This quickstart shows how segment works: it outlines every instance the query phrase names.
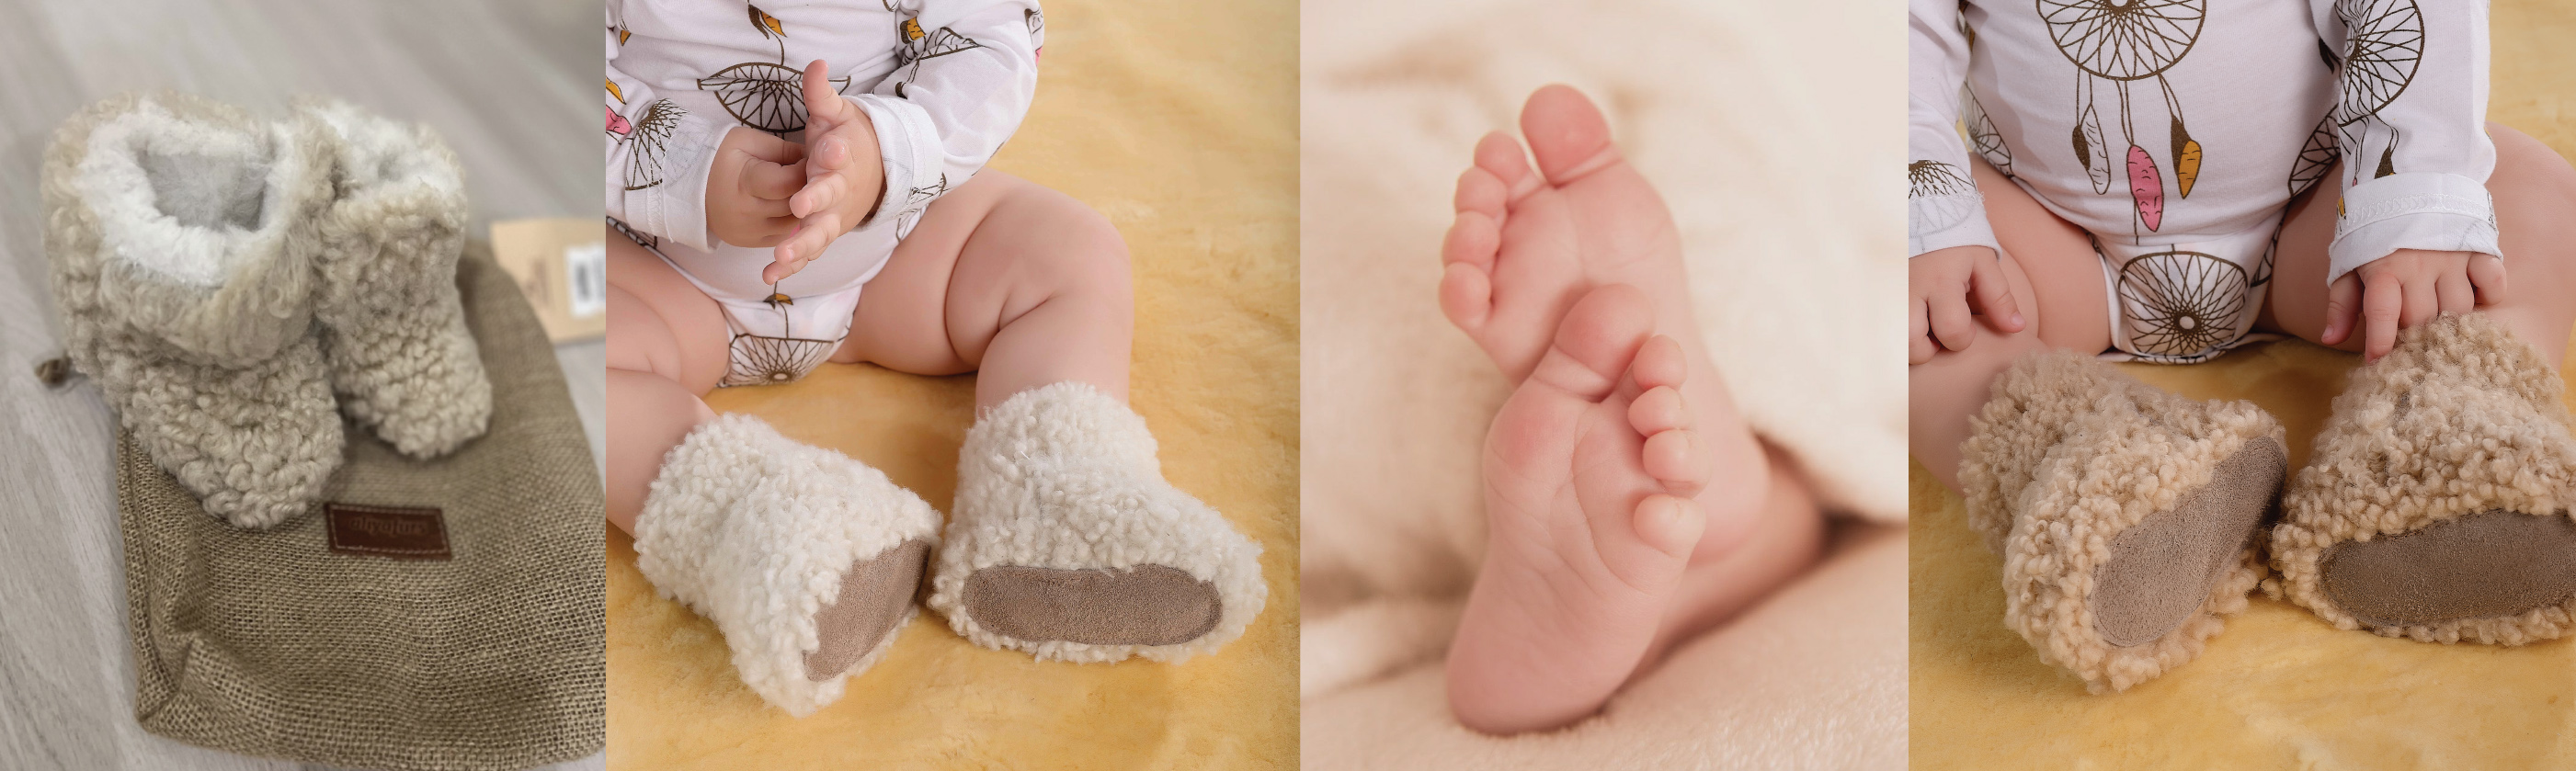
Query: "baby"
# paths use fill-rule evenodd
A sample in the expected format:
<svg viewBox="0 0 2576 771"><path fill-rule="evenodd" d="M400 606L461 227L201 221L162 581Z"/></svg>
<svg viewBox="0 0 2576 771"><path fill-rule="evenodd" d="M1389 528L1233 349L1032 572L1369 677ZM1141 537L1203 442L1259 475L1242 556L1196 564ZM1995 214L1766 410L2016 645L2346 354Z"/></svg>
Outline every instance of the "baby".
<svg viewBox="0 0 2576 771"><path fill-rule="evenodd" d="M635 537L639 568L658 589L716 622L743 680L768 701L801 716L837 699L845 679L880 658L913 613L912 598L928 573L928 605L973 643L1062 661L1183 660L1236 639L1266 601L1256 546L1206 505L1164 482L1145 421L1126 406L1133 313L1125 244L1101 214L1059 192L982 167L1018 127L1034 94L1045 20L1033 1L845 0L777 7L614 0L607 5L606 196L610 238L608 518ZM957 496L945 527L928 503L840 453L800 444L747 415L716 416L700 398L715 387L795 382L823 362L864 362L926 376L976 372L977 419L960 452Z"/></svg>
<svg viewBox="0 0 2576 771"><path fill-rule="evenodd" d="M2537 140L2486 122L2486 4L2472 0L2278 0L2220 5L2199 0L1913 0L1911 12L1911 451L1934 475L1964 494L1972 523L2005 559L2006 620L2047 659L2101 690L2123 689L2190 660L2270 568L2281 576L2271 589L2341 627L2428 640L2517 643L2565 634L2576 583L2559 555L2575 553L2576 456L2557 376L2576 311L2576 171ZM2101 361L2202 362L2248 342L2289 336L2364 354L2304 468L2292 475L2281 425L2249 402L2194 402L2142 385Z"/></svg>
<svg viewBox="0 0 2576 771"><path fill-rule="evenodd" d="M1457 184L1455 222L1445 238L1440 302L1446 316L1481 346L1517 388L1493 420L1482 460L1489 530L1487 551L1447 659L1449 705L1463 725L1493 734L1561 727L1599 711L1612 694L1671 650L1767 594L1816 560L1823 524L1813 493L1784 456L1757 441L1735 409L1704 349L1690 307L1676 225L1655 189L1617 152L1598 108L1572 88L1550 85L1529 97L1519 120L1536 168L1525 159L1522 144L1500 133L1485 137Z"/></svg>

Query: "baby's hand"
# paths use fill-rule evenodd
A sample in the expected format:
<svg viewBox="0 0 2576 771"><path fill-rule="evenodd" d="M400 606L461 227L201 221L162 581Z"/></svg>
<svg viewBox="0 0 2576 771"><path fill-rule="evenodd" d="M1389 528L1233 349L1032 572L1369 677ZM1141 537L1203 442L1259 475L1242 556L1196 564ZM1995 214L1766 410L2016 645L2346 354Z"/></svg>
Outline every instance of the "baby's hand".
<svg viewBox="0 0 2576 771"><path fill-rule="evenodd" d="M1932 251L1913 257L1909 262L1910 305L1909 310L1910 333L1909 364L1921 364L1930 360L1938 350L1964 351L1975 341L1976 325L1971 307L2005 333L2019 332L2024 325L1994 250L1981 246L1959 246Z"/></svg>
<svg viewBox="0 0 2576 771"><path fill-rule="evenodd" d="M803 90L808 111L805 139L809 150L805 185L788 200L791 213L801 220L792 236L776 247L776 263L764 270L764 278L773 282L792 274L821 253L833 240L869 218L884 192L882 157L873 125L863 110L839 96L830 86L826 61L816 59L804 72Z"/></svg>
<svg viewBox="0 0 2576 771"><path fill-rule="evenodd" d="M2499 258L2475 252L2402 249L2350 271L2330 285L2325 327L2319 342L2338 346L2351 336L2357 321L2364 329L2364 361L2376 361L2394 347L2398 330L2415 327L2438 313L2462 313L2503 300L2507 276Z"/></svg>
<svg viewBox="0 0 2576 771"><path fill-rule="evenodd" d="M792 233L797 220L791 213L787 199L806 184L802 147L756 130L734 126L723 138L713 161L706 189L707 226L710 234L730 245L765 247L775 245Z"/></svg>

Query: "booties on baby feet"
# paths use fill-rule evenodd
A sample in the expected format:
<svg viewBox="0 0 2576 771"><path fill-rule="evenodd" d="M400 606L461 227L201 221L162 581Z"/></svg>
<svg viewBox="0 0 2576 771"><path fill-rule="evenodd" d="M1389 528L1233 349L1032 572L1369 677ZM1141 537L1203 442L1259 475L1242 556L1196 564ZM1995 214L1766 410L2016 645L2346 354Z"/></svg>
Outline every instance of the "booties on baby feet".
<svg viewBox="0 0 2576 771"><path fill-rule="evenodd" d="M331 199L329 139L307 125L261 123L225 105L178 94L120 96L103 101L64 121L44 159L42 186L46 245L71 359L98 383L126 430L162 469L202 500L205 511L244 528L273 526L306 509L341 461L343 438L320 351L310 331L315 276L309 261L317 214Z"/></svg>
<svg viewBox="0 0 2576 771"><path fill-rule="evenodd" d="M298 118L334 140L330 166L334 196L319 221L315 266L320 276L313 307L331 380L345 412L405 455L427 459L445 454L485 432L491 411L490 387L462 309L455 276L466 223L466 201L455 157L429 128L374 116L345 103L306 99L298 105Z"/></svg>
<svg viewBox="0 0 2576 771"><path fill-rule="evenodd" d="M2576 440L2558 379L2537 352L2483 314L2442 315L2402 334L2396 347L2379 361L2354 369L2315 445L2313 456L2283 496L2284 521L2273 532L2272 555L2286 597L2339 627L2424 641L2517 644L2553 639L2576 628Z"/></svg>
<svg viewBox="0 0 2576 771"><path fill-rule="evenodd" d="M1267 599L1255 544L1235 530L1219 513L1163 480L1153 438L1141 416L1114 398L1087 384L1067 381L1021 392L981 415L961 448L956 504L926 603L946 616L957 633L984 647L1020 650L1048 660L1109 663L1136 655L1171 663L1214 650L1240 636Z"/></svg>
<svg viewBox="0 0 2576 771"><path fill-rule="evenodd" d="M2242 611L2261 576L2256 540L2285 474L2284 431L2276 420L2249 402L2198 402L2140 383L2089 355L2052 350L2024 357L1996 381L1992 398L1973 420L1959 473L1968 515L1988 546L2004 557L2005 619L2047 662L2080 676L2094 693L2123 690L2197 657L2206 639L2222 629L2221 617Z"/></svg>
<svg viewBox="0 0 2576 771"><path fill-rule="evenodd" d="M662 593L713 621L728 643L739 675L761 698L801 718L841 697L846 677L869 668L888 651L901 628L911 617L927 554L938 542L939 516L924 500L891 482L883 473L834 451L795 442L750 415L726 415L696 428L666 456L634 527L638 569Z"/></svg>

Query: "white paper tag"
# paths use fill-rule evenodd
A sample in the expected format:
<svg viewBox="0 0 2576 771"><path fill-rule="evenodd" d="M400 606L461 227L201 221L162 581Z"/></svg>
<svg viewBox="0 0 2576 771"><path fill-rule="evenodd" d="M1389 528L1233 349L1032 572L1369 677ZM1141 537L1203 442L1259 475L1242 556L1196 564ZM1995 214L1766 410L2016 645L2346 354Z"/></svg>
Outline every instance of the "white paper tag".
<svg viewBox="0 0 2576 771"><path fill-rule="evenodd" d="M604 314L606 301L606 251L604 243L594 243L566 247L565 258L569 312L574 318L584 318Z"/></svg>

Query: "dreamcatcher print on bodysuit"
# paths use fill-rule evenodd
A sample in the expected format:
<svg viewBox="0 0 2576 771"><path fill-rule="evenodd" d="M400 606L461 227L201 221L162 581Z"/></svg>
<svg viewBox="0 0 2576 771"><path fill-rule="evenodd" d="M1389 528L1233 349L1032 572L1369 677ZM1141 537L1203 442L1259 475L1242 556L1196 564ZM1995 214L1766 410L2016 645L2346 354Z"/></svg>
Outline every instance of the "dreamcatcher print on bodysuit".
<svg viewBox="0 0 2576 771"><path fill-rule="evenodd" d="M664 181L662 164L670 140L687 111L666 99L659 99L646 106L640 118L631 121L616 114L614 109L609 109L606 130L615 140L628 159L623 180L625 191L636 191L658 186ZM608 84L612 96L620 91L611 80Z"/></svg>
<svg viewBox="0 0 2576 771"><path fill-rule="evenodd" d="M807 117L802 90L802 70L788 66L784 46L787 35L784 23L755 6L747 6L749 23L763 39L777 42L778 62L747 62L726 67L697 81L700 89L714 92L722 106L743 125L782 137L805 128ZM848 76L829 79L838 92L845 91L852 81Z"/></svg>
<svg viewBox="0 0 2576 771"><path fill-rule="evenodd" d="M2187 363L2209 359L2224 350L2219 347L2234 341L2243 314L2248 310L2249 278L2242 266L2206 253L2169 249L2135 257L2120 267L2118 288L2131 345L2143 359L2168 363Z"/></svg>
<svg viewBox="0 0 2576 771"><path fill-rule="evenodd" d="M982 48L981 43L948 27L926 32L915 16L900 22L901 47L897 51L898 71L903 73L895 88L898 97L908 98L907 87L917 79L923 62L930 59ZM1036 17L1027 17L1034 22Z"/></svg>
<svg viewBox="0 0 2576 771"><path fill-rule="evenodd" d="M2189 136L2181 107L2164 73L2180 61L2196 43L2205 15L2205 0L2035 0L2056 48L2081 71L2077 79L2078 122L2071 138L2073 149L2099 194L2108 194L2113 173L2113 151L2105 142L2096 102L2101 80L2113 86L2119 128L2126 151L2122 155L2133 204L2133 220L2147 231L2159 230L2167 204L2161 171L2153 156L2136 142L2130 84L2153 79L2169 111L2171 148L2179 198L2188 198L2201 166L2201 146Z"/></svg>
<svg viewBox="0 0 2576 771"><path fill-rule="evenodd" d="M1908 224L1914 235L1922 236L1947 230L1982 210L1973 180L1955 165L1935 160L1918 160L1909 164L1907 171L1910 204L1914 213Z"/></svg>
<svg viewBox="0 0 2576 771"><path fill-rule="evenodd" d="M2388 137L2369 179L2394 175L2393 153L2402 138L2397 128L2376 116L2410 86L2421 58L2425 39L2422 17L2414 0L2338 0L2334 10L2347 32L2338 75L2339 100L2332 114L2343 147L2352 149L2345 155L2353 159L2369 158L2363 132L2372 121L2386 129ZM2347 179L2355 185L2364 180L2362 164L2347 163ZM2331 64L2337 57L2327 56Z"/></svg>

